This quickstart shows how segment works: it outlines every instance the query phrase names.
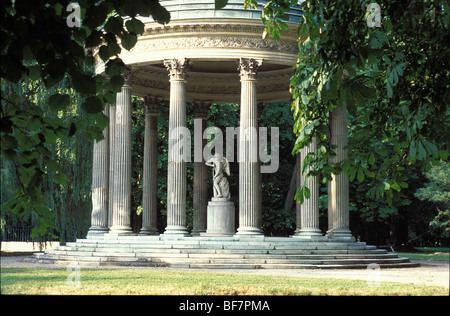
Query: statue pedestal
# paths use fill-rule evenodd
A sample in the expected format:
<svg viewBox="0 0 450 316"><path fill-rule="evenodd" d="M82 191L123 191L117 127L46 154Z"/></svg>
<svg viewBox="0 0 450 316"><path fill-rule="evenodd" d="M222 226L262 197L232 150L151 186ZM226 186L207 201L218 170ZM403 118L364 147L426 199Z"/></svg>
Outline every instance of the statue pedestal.
<svg viewBox="0 0 450 316"><path fill-rule="evenodd" d="M206 233L201 233L200 236L233 236L235 233L235 208L233 203L227 198L212 198L207 207L207 229Z"/></svg>

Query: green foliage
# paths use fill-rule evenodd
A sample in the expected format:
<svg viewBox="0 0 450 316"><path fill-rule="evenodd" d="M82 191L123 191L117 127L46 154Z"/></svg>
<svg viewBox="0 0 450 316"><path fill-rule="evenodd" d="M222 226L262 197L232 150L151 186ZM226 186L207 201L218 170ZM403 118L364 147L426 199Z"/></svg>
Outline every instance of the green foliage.
<svg viewBox="0 0 450 316"><path fill-rule="evenodd" d="M140 220L139 216L142 210L143 168L145 130L145 107L141 98L132 97L132 142L132 178L131 209L133 224L133 229L139 231L140 227ZM166 226L167 204L167 172L168 150L168 123L169 107L167 102L162 102L159 107L158 114L158 185L157 197L158 203L158 228L160 232L163 232Z"/></svg>
<svg viewBox="0 0 450 316"><path fill-rule="evenodd" d="M419 199L429 201L436 205L438 213L430 223L430 227L438 229L444 232L447 239L450 235L450 168L449 164L445 162L441 162L440 165L434 166L425 174L426 177L429 181L424 187L417 190L415 196Z"/></svg>
<svg viewBox="0 0 450 316"><path fill-rule="evenodd" d="M68 140L81 130L87 139L102 139L102 131L108 123L108 119L102 112L106 103L115 103L115 93L119 91L123 83L122 73L126 70L123 62L117 57L123 48L129 50L135 45L138 35L144 32L143 24L135 16L151 16L160 23L167 23L171 16L156 0L140 0L123 3L112 0L92 1L78 0L81 26L71 26L66 1L43 1L7 0L2 2L1 13L1 35L2 39L1 62L2 106L1 116L2 158L14 162L19 188L8 202L2 205L2 212L11 212L20 216L26 213L33 213L40 218L40 225L33 231L33 235L43 234L51 225L54 214L50 209L41 188L46 176L52 174L54 183L61 185L68 185L69 176L63 173L60 161L54 158L49 147ZM78 112L70 121L60 118L57 112L66 110L73 102L74 94L68 94L58 90L66 80L81 99L81 107L87 115L82 120ZM37 104L29 92L23 94L21 84L34 84L41 80L46 90L52 92L46 101L49 110L43 110L42 105ZM100 57L106 64L106 73L109 78L94 73L94 55L97 48Z"/></svg>
<svg viewBox="0 0 450 316"><path fill-rule="evenodd" d="M422 200L427 200L436 204L441 209L445 210L450 208L450 167L448 163L442 162L440 164L431 168L425 175L430 182L426 183L424 188L418 189L414 196Z"/></svg>
<svg viewBox="0 0 450 316"><path fill-rule="evenodd" d="M446 160L449 154L448 144L449 108L450 95L449 91L450 73L448 69L450 46L443 38L449 29L449 5L444 1L410 1L400 4L392 0L377 1L381 8L381 27L369 28L366 22L370 13L365 11L371 1L355 0L343 2L330 1L304 1L299 4L303 12L298 29L300 51L291 84L294 101L292 107L296 119L293 131L298 135L294 150L295 153L311 142L314 136L317 140L317 152L305 161L306 175L319 176L327 182L333 173L347 172L351 180L357 179L361 183L367 176L379 182L371 192L373 198L384 198L391 204L407 186L408 166L414 164L426 171L440 159ZM354 134L348 149L350 156L346 161L334 164L328 162L334 155L334 150L328 142L329 112L345 103L350 114L357 118ZM278 17L282 20L287 5L295 5L296 1L280 0L267 2L263 7L263 21L270 30ZM255 6L257 1L245 0L248 7ZM378 159L382 162L375 170L374 165ZM302 188L303 195L309 190Z"/></svg>
<svg viewBox="0 0 450 316"><path fill-rule="evenodd" d="M291 83L293 120L288 106L268 105L263 112L260 126L280 126L280 169L276 174L263 174L263 213L268 233L285 234L292 226L294 215L274 212L282 209L282 201L286 195L294 164L291 149L297 152L317 137L317 151L305 158L305 176L318 176L324 186L333 173L345 172L352 182L352 209L359 211L366 222L387 222L411 204L411 184L415 174L430 171L442 161L448 161L449 91L449 42L444 39L449 29L449 7L446 1L411 1L399 3L392 0L380 0L382 19L381 28L369 28L366 23L369 13L365 9L372 0L339 1L301 1L303 13L297 32L301 43L299 57ZM15 220L19 218L37 223L34 235L44 234L53 225L68 239L86 230L86 215L78 210L90 211L90 186L91 140L100 140L108 119L102 112L106 104L113 103L124 82L125 65L118 56L122 49L130 50L145 27L137 16L151 16L160 23L167 23L171 15L155 0L141 0L122 3L113 0L79 1L81 27L68 27L65 1L33 1L15 0L2 3L1 33L3 41L1 56L2 107L1 113L2 193L2 219ZM348 160L335 164L328 163L335 150L328 142L329 112L345 103L349 111L350 139ZM139 210L141 196L143 109L135 99L133 135L133 167L133 210ZM262 20L265 25L263 36L278 39L287 27L289 5L298 5L294 0L267 1L262 7ZM159 213L164 216L166 207L167 127L168 106L163 106L158 119ZM211 108L208 121L224 130L226 126L238 126L238 105L215 105ZM105 63L106 77L94 74L94 56L96 52ZM446 222L448 206L434 220L440 225ZM296 194L300 201L308 196L309 189L305 186ZM237 163L229 184L237 190ZM254 0L245 0L245 8L255 8L258 2ZM416 197L430 201L425 192L431 189L427 186ZM215 0L216 8L224 8L228 0ZM188 182L192 178L192 166L188 165ZM295 139L286 126L294 126ZM192 112L187 119L192 127ZM238 191L231 194L237 200Z"/></svg>
<svg viewBox="0 0 450 316"><path fill-rule="evenodd" d="M294 132L297 136L293 153L298 152L316 137L317 143L317 152L305 158L304 176L318 176L325 184L333 174L346 173L352 183L351 206L368 222L387 222L404 217L404 210L408 209L413 217L417 216L410 208L411 203L418 205L411 193L411 185L420 174L439 164L439 160L448 161L449 91L450 73L448 69L450 47L449 42L442 39L448 34L450 22L449 6L446 1L421 1L415 0L399 3L391 0L377 1L381 8L381 27L370 28L365 22L372 16L365 8L373 1L355 0L343 2L331 1L307 1L273 0L262 6L262 21L265 25L263 37L272 36L276 41L280 36L280 30L284 30L289 5L299 5L303 12L297 31L301 45L294 76L291 80L291 90L294 99L292 110L295 117ZM328 162L336 153L328 141L329 114L335 107L347 105L350 127L348 159L335 164ZM309 196L307 186L302 186L295 196L300 203ZM245 8L257 8L258 2L254 0L245 0ZM444 211L439 213L441 217L447 216Z"/></svg>
<svg viewBox="0 0 450 316"><path fill-rule="evenodd" d="M166 295L170 293L174 295L221 295L225 296L236 295L260 296L289 295L296 298L300 295L353 295L412 296L448 295L448 287L438 287L427 284L404 284L400 282L379 282L376 287L368 285L367 277L362 275L361 280L342 279L340 273L330 278L329 270L315 270L314 274L323 274L311 281L311 276L283 275L261 275L246 273L242 274L206 271L183 271L168 269L96 269L82 268L80 278L81 286L67 286L67 280L73 271L59 268L18 268L2 267L2 274L1 293L7 295ZM167 309L168 314L179 313L180 309L180 303L186 303L184 296L174 301ZM286 307L269 301L270 312L276 311L283 312ZM406 269L406 273L411 273Z"/></svg>
<svg viewBox="0 0 450 316"><path fill-rule="evenodd" d="M291 130L293 123L293 118L290 109L289 103L285 102L279 103L267 103L261 113L260 126L267 127L269 134L271 127L279 127L279 167L276 173L262 173L262 214L263 230L266 235L281 236L287 236L292 235L295 228L295 212L291 210L285 210L284 205L290 186L291 178L294 172L295 164L295 157L290 154L293 146L295 137ZM268 138L270 141L270 134Z"/></svg>
<svg viewBox="0 0 450 316"><path fill-rule="evenodd" d="M289 20L289 16L287 14L290 10L290 5L296 5L298 1L296 0L290 0L282 1L277 0L273 1L267 1L262 7L261 17L262 21L265 26L262 36L264 39L271 35L275 40L279 40L281 36L281 31L288 31L288 26L286 22ZM244 4L245 9L251 8L255 9L258 8L258 0L246 0Z"/></svg>
<svg viewBox="0 0 450 316"><path fill-rule="evenodd" d="M56 232L62 242L84 236L87 231L89 223L91 179L92 144L83 133L78 133L62 141L51 134L46 135L45 156L40 160L43 172L39 184L35 189L42 194L40 198L41 205L31 200L22 202L27 195L16 197L24 189L19 181L18 173L23 166L19 160L9 161L1 157L2 165L2 230L8 229L8 225L23 225L35 228L32 235L34 241L47 240L55 238L52 234ZM75 92L67 84L67 80L62 81L54 88L46 89L44 84L27 80L17 84L7 82L2 87L2 92L6 95L15 95L27 99L18 104L25 104L32 101L45 117L42 121L54 124L57 122L64 127L72 124L75 117L86 124L86 116L81 109L82 99L76 96ZM70 96L70 104L62 110L57 112L57 116L52 116L53 110L47 102L55 93ZM42 147L32 141L39 141L35 136L46 132L40 121L34 125L34 118L30 120L26 130L30 146ZM15 150L21 155L24 149L20 147ZM3 211L10 206L13 211Z"/></svg>

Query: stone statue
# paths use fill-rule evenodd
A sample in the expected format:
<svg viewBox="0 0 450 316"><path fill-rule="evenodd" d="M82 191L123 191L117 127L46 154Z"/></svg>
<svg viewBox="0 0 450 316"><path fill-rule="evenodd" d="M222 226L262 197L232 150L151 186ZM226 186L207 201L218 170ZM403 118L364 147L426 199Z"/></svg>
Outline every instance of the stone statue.
<svg viewBox="0 0 450 316"><path fill-rule="evenodd" d="M200 233L204 236L231 236L235 234L235 209L234 204L230 199L230 192L228 179L224 175L224 171L229 177L230 173L230 165L228 160L219 153L217 153L205 163L208 166L213 167L213 196L207 207L207 228L206 233Z"/></svg>
<svg viewBox="0 0 450 316"><path fill-rule="evenodd" d="M225 199L229 200L230 196L229 183L227 179L224 175L224 170L227 175L230 175L229 161L219 153L217 153L205 163L208 166L213 167L213 195L216 200Z"/></svg>

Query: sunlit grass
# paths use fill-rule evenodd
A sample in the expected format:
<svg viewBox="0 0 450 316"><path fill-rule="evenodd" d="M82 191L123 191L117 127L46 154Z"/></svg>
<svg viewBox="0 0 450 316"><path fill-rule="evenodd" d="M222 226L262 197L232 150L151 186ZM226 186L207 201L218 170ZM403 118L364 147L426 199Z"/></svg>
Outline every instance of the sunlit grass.
<svg viewBox="0 0 450 316"><path fill-rule="evenodd" d="M431 260L446 261L450 261L450 248L438 247L417 247L416 249L420 251L421 252L408 253L410 252L400 252L399 255L400 256L415 260Z"/></svg>
<svg viewBox="0 0 450 316"><path fill-rule="evenodd" d="M390 295L448 295L448 289L441 287L437 287L389 282L379 282L376 287L363 280L353 280L260 275L242 274L232 274L196 271L182 271L147 269L80 269L80 279L79 286L74 286L73 270L43 268L1 268L1 294L54 295Z"/></svg>

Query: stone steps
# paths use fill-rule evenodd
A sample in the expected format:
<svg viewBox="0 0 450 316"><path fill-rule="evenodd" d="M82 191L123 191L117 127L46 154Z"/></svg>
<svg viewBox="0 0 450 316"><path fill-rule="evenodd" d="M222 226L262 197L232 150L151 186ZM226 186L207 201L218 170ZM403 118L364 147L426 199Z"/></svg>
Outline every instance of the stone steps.
<svg viewBox="0 0 450 316"><path fill-rule="evenodd" d="M380 268L396 268L413 267L418 266L405 259L388 261L384 260L376 262L372 261L365 262L361 261L343 262L345 261L313 261L297 263L288 263L284 262L268 263L258 262L252 263L240 262L211 262L207 260L200 262L196 262L177 260L166 260L162 258L151 261L139 259L125 258L118 257L114 258L109 258L105 262L98 257L92 257L93 261L86 258L82 260L63 260L59 258L52 260L50 258L42 259L33 258L27 261L32 262L65 265L77 265L81 267L93 267L110 266L161 267L180 268L203 269L366 269L369 264L377 263Z"/></svg>
<svg viewBox="0 0 450 316"><path fill-rule="evenodd" d="M396 254L359 242L302 241L291 238L261 237L255 238L217 237L188 237L166 238L158 236L120 236L116 238L108 236L104 238L78 240L44 253L38 253L24 261L67 265L72 264L83 266L136 266L159 267L173 267L203 269L299 269L322 268L365 268L373 262L381 267L400 267L417 266L405 258L399 258Z"/></svg>
<svg viewBox="0 0 450 316"><path fill-rule="evenodd" d="M97 256L95 253L90 256L85 256L65 254L41 254L35 255L36 259L55 261L73 261L106 262L110 261L119 262L128 262L132 261L149 262L182 263L201 263L224 264L236 264L237 262L245 264L313 264L317 265L324 264L332 264L338 262L342 264L346 264L365 263L365 264L376 263L380 264L387 263L406 263L409 259L394 257L382 257L374 258L369 256L349 258L328 258L309 256L305 258L260 258L220 258L189 256L186 254L180 254L162 257L157 255L151 256L142 255L136 256L131 255L125 256L114 256L107 253L101 253Z"/></svg>

